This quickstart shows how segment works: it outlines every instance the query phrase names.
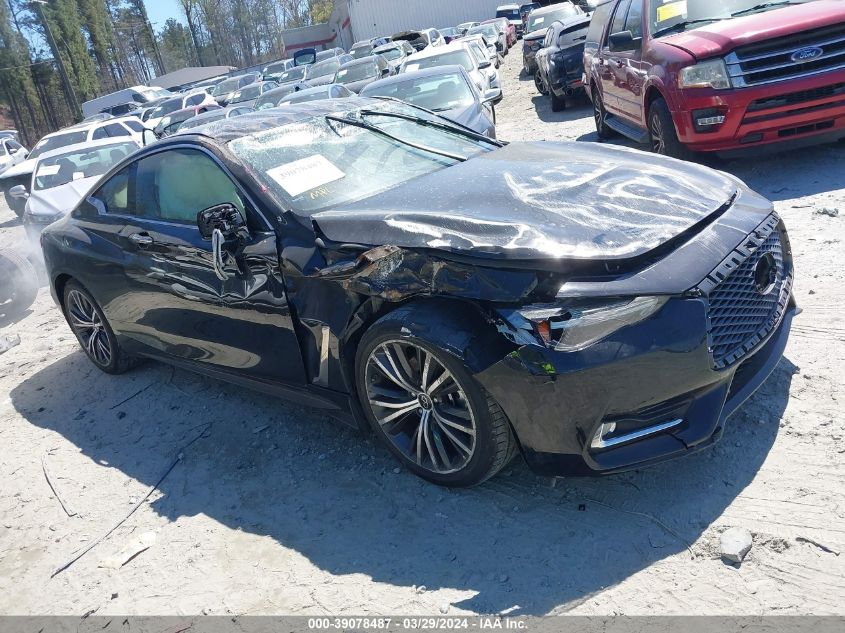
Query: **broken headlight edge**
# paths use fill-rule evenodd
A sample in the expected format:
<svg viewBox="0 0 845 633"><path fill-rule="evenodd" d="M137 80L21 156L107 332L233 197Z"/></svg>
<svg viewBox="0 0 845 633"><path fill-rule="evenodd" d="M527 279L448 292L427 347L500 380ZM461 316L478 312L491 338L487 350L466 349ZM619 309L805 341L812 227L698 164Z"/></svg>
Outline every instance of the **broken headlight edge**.
<svg viewBox="0 0 845 633"><path fill-rule="evenodd" d="M499 313L516 331L515 342L523 344L531 342L544 344L548 348L563 352L574 352L582 350L623 328L640 322L655 314L669 298L655 295L631 298L576 300L552 304L529 306L514 310L499 309ZM533 341L523 336L529 333Z"/></svg>

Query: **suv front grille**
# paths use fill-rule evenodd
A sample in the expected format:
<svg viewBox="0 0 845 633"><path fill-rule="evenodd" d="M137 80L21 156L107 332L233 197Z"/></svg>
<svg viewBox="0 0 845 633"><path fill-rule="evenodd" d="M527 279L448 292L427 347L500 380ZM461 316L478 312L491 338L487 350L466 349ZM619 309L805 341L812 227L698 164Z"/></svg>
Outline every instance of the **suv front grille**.
<svg viewBox="0 0 845 633"><path fill-rule="evenodd" d="M737 49L724 58L734 86L740 88L771 83L810 76L838 69L845 69L845 25L839 24L833 26L766 41L742 47ZM804 49L818 49L822 52L813 58L792 60L793 54Z"/></svg>
<svg viewBox="0 0 845 633"><path fill-rule="evenodd" d="M756 348L778 325L785 310L792 284L791 258L785 255L784 241L781 227L772 230L749 256L739 261L733 270L712 287L708 293L709 341L714 366L718 369L726 368L740 361ZM769 291L764 294L759 290L758 265L768 253L776 264L776 272Z"/></svg>

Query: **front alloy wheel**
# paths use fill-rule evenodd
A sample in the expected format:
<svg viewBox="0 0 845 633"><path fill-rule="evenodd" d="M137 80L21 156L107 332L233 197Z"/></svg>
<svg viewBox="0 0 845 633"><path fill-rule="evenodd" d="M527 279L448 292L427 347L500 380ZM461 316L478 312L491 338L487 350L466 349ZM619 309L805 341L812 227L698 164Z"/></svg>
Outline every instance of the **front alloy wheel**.
<svg viewBox="0 0 845 633"><path fill-rule="evenodd" d="M365 381L368 401L374 416L384 433L396 449L420 468L441 475L454 473L464 468L472 458L476 447L476 426L475 417L465 391L455 376L431 353L417 345L406 341L388 340L374 349L367 360Z"/></svg>
<svg viewBox="0 0 845 633"><path fill-rule="evenodd" d="M607 124L607 113L604 107L602 98L596 86L592 87L593 99L594 119L598 137L602 140L610 139L613 135L613 131Z"/></svg>

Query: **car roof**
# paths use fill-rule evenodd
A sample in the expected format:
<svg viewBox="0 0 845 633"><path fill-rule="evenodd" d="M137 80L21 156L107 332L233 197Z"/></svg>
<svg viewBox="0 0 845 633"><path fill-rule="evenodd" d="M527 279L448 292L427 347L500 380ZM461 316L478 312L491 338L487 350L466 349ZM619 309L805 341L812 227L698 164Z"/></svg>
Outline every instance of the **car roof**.
<svg viewBox="0 0 845 633"><path fill-rule="evenodd" d="M442 65L410 72L406 72L378 80L369 86L378 85L380 86L404 83L412 80L416 78L456 74L462 74L466 72L461 65Z"/></svg>
<svg viewBox="0 0 845 633"><path fill-rule="evenodd" d="M358 65L368 64L376 63L379 55L372 55L352 60L341 64L340 68L343 69Z"/></svg>
<svg viewBox="0 0 845 633"><path fill-rule="evenodd" d="M94 149L105 146L130 143L140 148L138 142L127 136L128 137L114 137L89 141L68 145L45 152L37 158L38 161L73 152Z"/></svg>
<svg viewBox="0 0 845 633"><path fill-rule="evenodd" d="M542 16L547 14L552 13L562 8L566 4L573 4L570 2L554 4L545 7L541 7L532 11L530 15Z"/></svg>
<svg viewBox="0 0 845 633"><path fill-rule="evenodd" d="M503 4L505 5L499 5L497 8L497 12L498 10L515 9L519 10L520 6L521 5L513 4Z"/></svg>
<svg viewBox="0 0 845 633"><path fill-rule="evenodd" d="M462 42L458 41L445 45L427 48L421 51L415 53L409 56L405 61L414 61L431 57L434 57L442 53L460 50L466 50L466 42Z"/></svg>

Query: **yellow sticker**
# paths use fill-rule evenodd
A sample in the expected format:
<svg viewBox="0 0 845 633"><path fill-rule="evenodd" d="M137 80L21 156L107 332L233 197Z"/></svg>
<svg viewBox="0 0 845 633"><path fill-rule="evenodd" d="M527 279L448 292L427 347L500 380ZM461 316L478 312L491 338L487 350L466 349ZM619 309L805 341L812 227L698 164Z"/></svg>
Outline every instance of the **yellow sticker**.
<svg viewBox="0 0 845 633"><path fill-rule="evenodd" d="M656 9L657 23L663 22L680 16L687 16L687 0L680 0L675 2L661 6Z"/></svg>

